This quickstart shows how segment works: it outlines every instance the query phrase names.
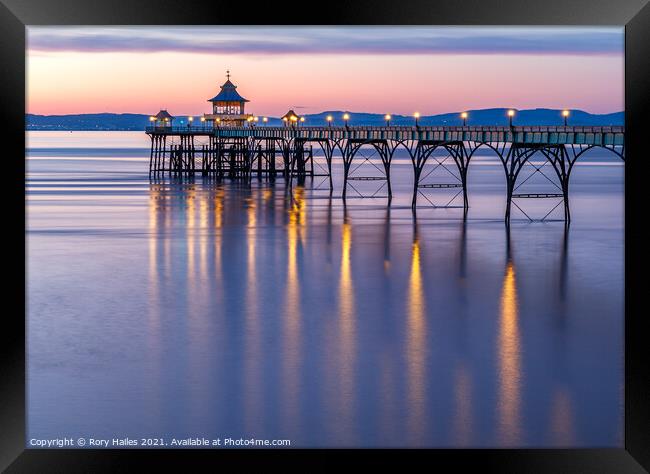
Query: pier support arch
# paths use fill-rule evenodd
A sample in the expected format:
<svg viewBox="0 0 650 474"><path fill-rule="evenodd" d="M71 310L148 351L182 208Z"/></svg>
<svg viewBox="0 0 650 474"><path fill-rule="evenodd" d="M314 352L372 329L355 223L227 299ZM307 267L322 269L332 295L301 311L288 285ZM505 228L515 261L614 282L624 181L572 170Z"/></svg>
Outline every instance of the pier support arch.
<svg viewBox="0 0 650 474"><path fill-rule="evenodd" d="M467 151L462 141L436 141L420 140L411 156L414 173L414 184L412 200L412 208L415 212L417 205L417 197L421 189L429 188L434 189L460 188L463 195L463 206L464 216L466 216L468 208L467 179L468 168L471 156ZM440 149L444 149L452 158L458 170L459 174L457 183L432 183L426 184L421 181L427 176L421 176L427 162L434 152ZM445 166L439 162L429 174L440 166Z"/></svg>
<svg viewBox="0 0 650 474"><path fill-rule="evenodd" d="M392 188L390 178L390 168L393 155L395 148L390 146L387 140L375 139L376 140L360 139L348 139L344 146L340 146L342 154L344 171L342 197L345 200L347 196L348 181L356 180L363 181L384 181L387 189L388 204L392 199ZM377 167L374 163L370 162L384 176L352 176L352 173L367 161L369 161L368 157L360 164L356 168L352 168L352 164L355 157L364 145L371 145L380 158L383 169ZM378 189L382 189L383 185Z"/></svg>

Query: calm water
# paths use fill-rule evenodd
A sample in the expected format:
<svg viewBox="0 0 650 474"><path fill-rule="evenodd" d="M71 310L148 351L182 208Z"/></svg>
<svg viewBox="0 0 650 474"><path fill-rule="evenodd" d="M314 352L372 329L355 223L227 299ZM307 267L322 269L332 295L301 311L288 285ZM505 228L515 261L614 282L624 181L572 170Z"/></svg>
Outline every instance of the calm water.
<svg viewBox="0 0 650 474"><path fill-rule="evenodd" d="M520 211L515 211L509 237L503 223L505 184L501 165L495 156L479 155L469 169L470 210L466 224L458 208L434 209L422 197L416 219L409 210L413 171L403 155L393 163L394 197L390 210L384 198L349 198L345 209L340 198L340 167L337 163L333 199L319 177L288 192L281 178L273 185L253 179L251 186L206 180L149 182L147 137L139 132L30 132L28 136L27 227L28 438L83 437L176 437L290 439L293 447L389 447L622 446L623 435L624 169L618 158L604 152L590 151L573 173L571 186L572 226L565 234L558 207L545 222L530 223ZM556 203L552 199L519 203L531 217L540 218ZM520 189L554 191L538 172ZM431 201L444 205L456 191L428 193ZM454 178L441 167L429 179L443 181ZM377 183L355 184L362 194L372 192Z"/></svg>

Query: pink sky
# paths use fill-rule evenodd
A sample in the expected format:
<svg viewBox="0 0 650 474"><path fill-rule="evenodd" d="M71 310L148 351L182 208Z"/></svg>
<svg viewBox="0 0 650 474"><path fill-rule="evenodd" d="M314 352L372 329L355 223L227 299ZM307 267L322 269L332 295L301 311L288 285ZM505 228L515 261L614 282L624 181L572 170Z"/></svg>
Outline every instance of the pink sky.
<svg viewBox="0 0 650 474"><path fill-rule="evenodd" d="M246 110L258 115L280 116L291 107L306 113L343 109L360 112L408 114L418 111L424 115L464 110L497 107L533 108L538 107L579 109L594 113L616 112L624 109L623 80L624 67L623 52L567 50L556 47L543 50L499 50L499 42L489 50L479 48L459 51L422 50L411 54L407 46L398 51L355 48L351 50L322 51L312 54L303 50L261 50L256 46L232 51L173 48L162 46L115 47L102 35L102 41L111 47L96 49L64 44L58 48L39 45L37 32L29 28L27 57L27 112L38 114L63 114L109 112L154 113L165 107L174 115L199 114L210 111L207 99L215 95L225 80L225 70L229 69L241 95L250 100Z"/></svg>

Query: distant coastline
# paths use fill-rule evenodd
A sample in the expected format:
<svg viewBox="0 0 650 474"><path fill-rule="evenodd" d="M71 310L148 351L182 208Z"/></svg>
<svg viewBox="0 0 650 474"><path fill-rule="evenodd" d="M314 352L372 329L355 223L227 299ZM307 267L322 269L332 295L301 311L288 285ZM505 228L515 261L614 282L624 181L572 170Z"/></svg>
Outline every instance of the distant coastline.
<svg viewBox="0 0 650 474"><path fill-rule="evenodd" d="M26 114L26 130L31 131L143 131L149 124L149 115L128 113L121 114L111 113L96 113L91 114L49 115ZM528 126L543 125L564 125L560 109L538 109L518 109L514 125ZM624 112L617 112L606 114L593 114L579 110L571 110L569 125L596 126L622 126L624 122ZM505 107L494 109L469 110L467 125L499 126L508 124ZM418 120L421 126L461 126L460 112L442 114L423 116ZM350 111L350 125L378 126L385 125L384 114L355 112ZM333 115L335 124L342 125L341 117L344 111L326 111L316 114L305 114L305 124L309 126L326 125L326 115ZM400 126L414 125L414 117L392 114L391 125ZM269 117L268 126L280 126L283 122L277 117ZM177 117L176 125L187 124L187 116L183 115ZM200 116L195 116L194 126L198 126Z"/></svg>

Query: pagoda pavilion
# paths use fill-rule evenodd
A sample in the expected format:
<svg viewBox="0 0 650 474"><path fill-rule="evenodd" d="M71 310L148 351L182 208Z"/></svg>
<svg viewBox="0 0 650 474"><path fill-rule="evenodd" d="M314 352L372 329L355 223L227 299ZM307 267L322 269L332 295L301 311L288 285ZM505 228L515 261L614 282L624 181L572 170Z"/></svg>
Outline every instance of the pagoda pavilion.
<svg viewBox="0 0 650 474"><path fill-rule="evenodd" d="M150 117L150 121L154 126L159 127L163 126L168 127L172 127L172 122L175 118L165 109L161 109L157 114Z"/></svg>
<svg viewBox="0 0 650 474"><path fill-rule="evenodd" d="M237 86L230 81L230 72L227 70L227 81L220 87L221 91L214 97L208 100L212 105L212 114L204 114L204 119L209 122L213 122L216 126L236 126L241 127L248 121L253 120L253 114L245 114L245 103L250 101L241 96L237 91Z"/></svg>
<svg viewBox="0 0 650 474"><path fill-rule="evenodd" d="M304 119L293 111L293 109L290 109L287 113L282 116L281 119L285 125L295 126L296 125L298 121L304 121Z"/></svg>

